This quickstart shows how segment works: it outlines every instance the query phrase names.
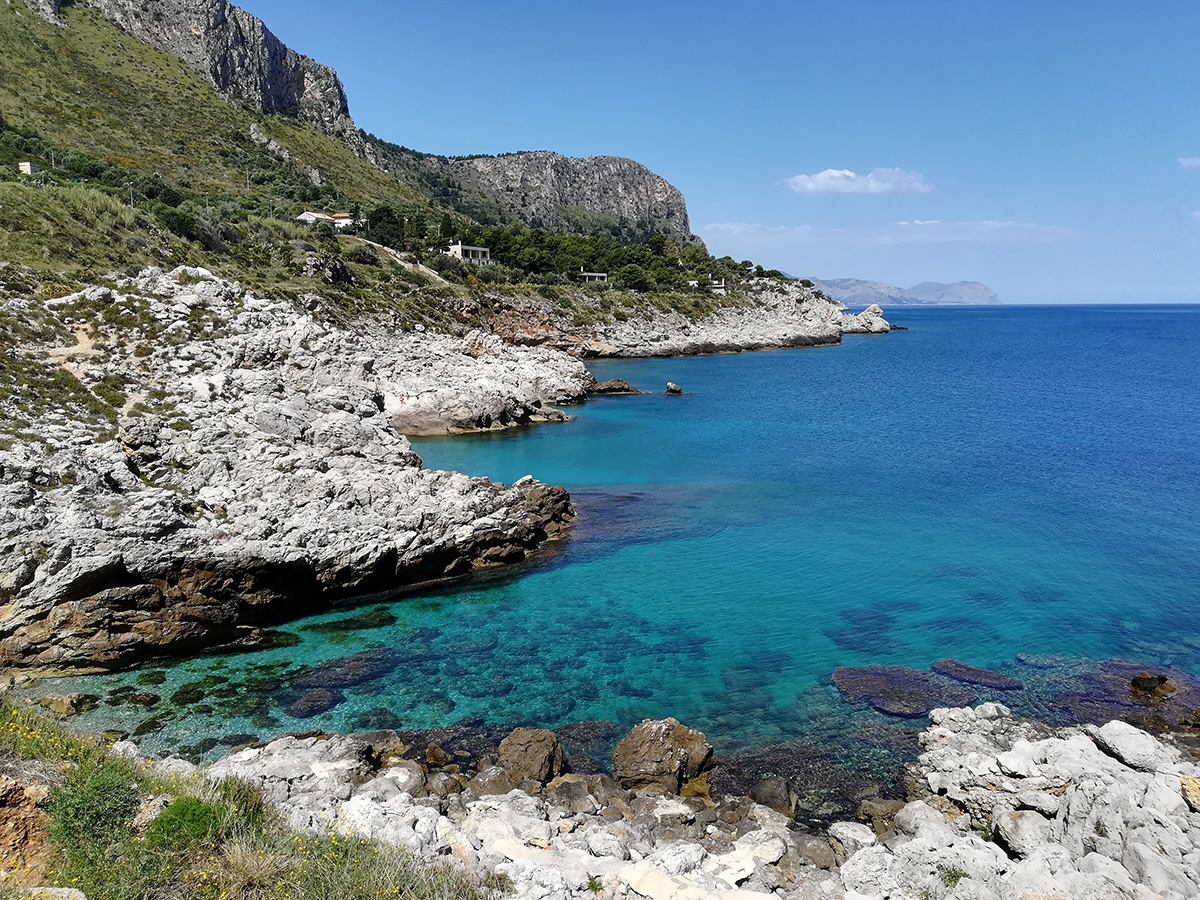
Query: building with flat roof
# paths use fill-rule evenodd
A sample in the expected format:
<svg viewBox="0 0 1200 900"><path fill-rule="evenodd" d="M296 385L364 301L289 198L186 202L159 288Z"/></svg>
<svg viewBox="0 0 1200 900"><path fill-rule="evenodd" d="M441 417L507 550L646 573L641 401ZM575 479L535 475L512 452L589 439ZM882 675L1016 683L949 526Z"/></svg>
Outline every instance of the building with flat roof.
<svg viewBox="0 0 1200 900"><path fill-rule="evenodd" d="M40 167L36 164L31 162L22 162L18 164L20 174L31 175L40 173L41 171Z"/></svg>
<svg viewBox="0 0 1200 900"><path fill-rule="evenodd" d="M331 215L322 212L306 211L295 217L294 221L304 224L312 225L325 223L333 226L338 229L345 229L357 223L351 213L335 213Z"/></svg>
<svg viewBox="0 0 1200 900"><path fill-rule="evenodd" d="M585 284L590 283L606 283L608 280L608 273L588 272L581 267L580 272L574 273L573 277L578 281Z"/></svg>
<svg viewBox="0 0 1200 900"><path fill-rule="evenodd" d="M490 250L487 248L464 245L461 241L450 245L446 252L449 255L463 261L479 265L492 265L493 261L490 256Z"/></svg>

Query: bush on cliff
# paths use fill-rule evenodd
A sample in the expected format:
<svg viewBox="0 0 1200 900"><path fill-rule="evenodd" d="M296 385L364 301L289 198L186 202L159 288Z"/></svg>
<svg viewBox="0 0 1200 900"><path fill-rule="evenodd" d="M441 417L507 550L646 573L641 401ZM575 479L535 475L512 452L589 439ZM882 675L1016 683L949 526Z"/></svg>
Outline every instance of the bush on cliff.
<svg viewBox="0 0 1200 900"><path fill-rule="evenodd" d="M349 836L334 834L299 834L289 829L250 786L233 780L214 783L201 778L165 774L155 766L112 755L106 742L95 736L75 734L35 712L0 702L0 763L7 757L32 762L34 769L57 772L48 804L52 883L82 890L89 900L153 900L178 896L202 900L379 900L386 897L406 897L410 900L480 900L496 888L452 867L423 864L404 851ZM162 810L147 823L148 813L161 806Z"/></svg>

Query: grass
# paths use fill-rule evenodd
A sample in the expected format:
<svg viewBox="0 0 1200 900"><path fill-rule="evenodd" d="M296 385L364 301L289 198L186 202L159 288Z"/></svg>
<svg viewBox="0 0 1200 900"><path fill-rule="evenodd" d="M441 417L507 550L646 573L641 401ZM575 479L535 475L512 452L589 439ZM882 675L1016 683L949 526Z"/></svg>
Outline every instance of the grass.
<svg viewBox="0 0 1200 900"><path fill-rule="evenodd" d="M95 737L76 734L30 710L0 703L0 745L22 760L34 760L57 767L59 775L48 802L53 884L81 889L90 900L159 900L164 897L203 900L378 900L399 897L409 900L482 900L498 893L499 883L477 879L458 869L419 861L403 851L351 836L335 834L301 834L288 829L249 786L232 780L216 783L197 778L163 777L150 767L111 754L106 743ZM150 798L163 798L166 807L144 828L133 827L138 810Z"/></svg>

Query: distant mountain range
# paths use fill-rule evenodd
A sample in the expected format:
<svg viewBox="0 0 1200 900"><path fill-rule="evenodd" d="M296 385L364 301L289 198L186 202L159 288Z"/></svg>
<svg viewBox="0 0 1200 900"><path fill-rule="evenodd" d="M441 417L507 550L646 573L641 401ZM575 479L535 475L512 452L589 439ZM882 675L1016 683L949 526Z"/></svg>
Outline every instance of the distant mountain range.
<svg viewBox="0 0 1200 900"><path fill-rule="evenodd" d="M812 279L814 285L829 297L850 306L866 306L873 303L881 305L994 305L1002 302L993 290L978 282L960 282L949 284L926 281L907 289L888 284L850 278L820 280Z"/></svg>

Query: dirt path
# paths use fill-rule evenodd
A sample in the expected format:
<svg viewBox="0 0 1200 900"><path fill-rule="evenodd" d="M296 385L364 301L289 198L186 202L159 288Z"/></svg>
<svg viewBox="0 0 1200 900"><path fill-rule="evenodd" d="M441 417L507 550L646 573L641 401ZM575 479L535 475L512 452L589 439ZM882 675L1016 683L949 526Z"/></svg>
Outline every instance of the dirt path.
<svg viewBox="0 0 1200 900"><path fill-rule="evenodd" d="M73 364L74 360L81 358L93 358L101 355L102 351L96 349L88 325L76 323L69 326L77 342L71 346L50 348L47 352L48 361L56 363L78 377L80 372Z"/></svg>
<svg viewBox="0 0 1200 900"><path fill-rule="evenodd" d="M430 279L437 285L448 285L449 283L432 269L422 264L410 262L402 258L401 254L393 249L361 237L355 238L363 243L387 254L399 265L409 271L418 273Z"/></svg>

